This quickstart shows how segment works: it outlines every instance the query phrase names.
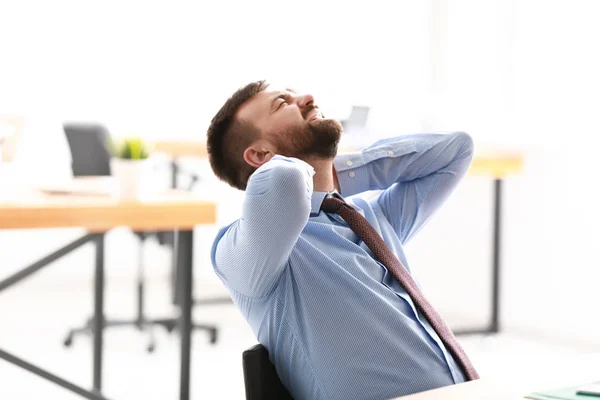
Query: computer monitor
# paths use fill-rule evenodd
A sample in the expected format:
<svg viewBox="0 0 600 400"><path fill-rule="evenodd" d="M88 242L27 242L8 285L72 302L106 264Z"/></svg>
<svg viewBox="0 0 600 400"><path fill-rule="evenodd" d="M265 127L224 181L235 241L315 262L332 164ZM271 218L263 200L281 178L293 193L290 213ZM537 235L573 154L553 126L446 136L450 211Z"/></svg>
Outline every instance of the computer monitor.
<svg viewBox="0 0 600 400"><path fill-rule="evenodd" d="M350 116L347 122L351 125L364 128L366 124L370 108L366 106L353 106Z"/></svg>
<svg viewBox="0 0 600 400"><path fill-rule="evenodd" d="M366 106L352 106L352 109L350 115L346 120L342 121L342 125L345 130L360 130L365 129L370 109L370 107Z"/></svg>

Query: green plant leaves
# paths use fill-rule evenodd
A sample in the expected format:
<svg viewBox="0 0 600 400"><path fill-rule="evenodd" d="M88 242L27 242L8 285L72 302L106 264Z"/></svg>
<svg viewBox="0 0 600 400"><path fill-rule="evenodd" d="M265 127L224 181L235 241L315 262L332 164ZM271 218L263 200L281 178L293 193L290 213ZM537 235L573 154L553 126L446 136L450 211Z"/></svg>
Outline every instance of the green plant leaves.
<svg viewBox="0 0 600 400"><path fill-rule="evenodd" d="M149 157L149 152L148 148L142 139L138 138L127 138L118 143L113 143L113 154L117 157L122 159L139 160L145 159Z"/></svg>

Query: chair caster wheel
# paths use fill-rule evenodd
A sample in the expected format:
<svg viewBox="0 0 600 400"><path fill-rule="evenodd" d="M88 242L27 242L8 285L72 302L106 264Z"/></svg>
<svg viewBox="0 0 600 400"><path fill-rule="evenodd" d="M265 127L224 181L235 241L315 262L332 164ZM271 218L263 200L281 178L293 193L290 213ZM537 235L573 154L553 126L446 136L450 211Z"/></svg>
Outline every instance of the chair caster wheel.
<svg viewBox="0 0 600 400"><path fill-rule="evenodd" d="M218 336L217 329L211 329L209 333L210 333L210 340L209 338L210 344L216 344L217 340L218 340Z"/></svg>
<svg viewBox="0 0 600 400"><path fill-rule="evenodd" d="M174 329L175 331L176 324L174 323L170 323L165 325L166 329L169 334L173 333Z"/></svg>
<svg viewBox="0 0 600 400"><path fill-rule="evenodd" d="M64 347L71 347L71 346L73 342L73 338L70 334L63 342Z"/></svg>

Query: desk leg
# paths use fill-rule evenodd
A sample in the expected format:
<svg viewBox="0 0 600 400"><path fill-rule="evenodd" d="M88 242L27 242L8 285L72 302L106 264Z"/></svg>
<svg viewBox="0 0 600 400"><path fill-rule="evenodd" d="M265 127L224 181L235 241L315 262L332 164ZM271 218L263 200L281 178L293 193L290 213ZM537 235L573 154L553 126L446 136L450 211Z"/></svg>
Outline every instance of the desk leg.
<svg viewBox="0 0 600 400"><path fill-rule="evenodd" d="M181 337L181 345L180 394L180 400L189 400L190 396L190 372L192 316L193 269L193 230L187 231L178 231L176 234L177 268L179 280L179 286L181 289L180 302L180 308L179 329Z"/></svg>
<svg viewBox="0 0 600 400"><path fill-rule="evenodd" d="M502 206L502 190L503 180L499 178L494 180L493 204L492 261L492 280L491 317L489 325L485 328L466 329L454 330L455 335L490 334L499 333L500 329L500 291L501 269L501 238L502 230L501 226Z"/></svg>
<svg viewBox="0 0 600 400"><path fill-rule="evenodd" d="M493 267L492 286L492 312L490 328L490 333L498 333L500 330L499 316L500 298L500 284L501 274L500 276L501 261L500 257L501 247L501 234L502 190L502 179L495 179L494 184L494 205L493 240L493 256L492 263Z"/></svg>
<svg viewBox="0 0 600 400"><path fill-rule="evenodd" d="M3 359L30 372L73 392L87 399L94 400L108 400L100 394L88 391L85 389L61 378L28 362L2 350L0 350L0 359Z"/></svg>
<svg viewBox="0 0 600 400"><path fill-rule="evenodd" d="M95 279L94 300L93 337L93 390L98 393L101 393L102 377L102 358L103 336L104 315L103 312L104 290L104 234L98 234L96 241Z"/></svg>
<svg viewBox="0 0 600 400"><path fill-rule="evenodd" d="M95 239L96 234L86 234L86 235L55 251L42 259L37 261L0 282L0 292L19 282L37 272L43 268L80 247L85 244Z"/></svg>

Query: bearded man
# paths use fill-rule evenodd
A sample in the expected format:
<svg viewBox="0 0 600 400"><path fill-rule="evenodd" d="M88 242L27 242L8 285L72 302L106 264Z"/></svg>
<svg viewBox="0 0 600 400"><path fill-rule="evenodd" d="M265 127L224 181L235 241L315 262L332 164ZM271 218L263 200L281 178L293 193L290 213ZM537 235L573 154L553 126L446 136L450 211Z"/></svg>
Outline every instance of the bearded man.
<svg viewBox="0 0 600 400"><path fill-rule="evenodd" d="M336 120L325 118L311 95L273 87L261 80L242 87L228 99L213 119L207 133L207 145L212 169L220 179L245 192L242 217L219 231L211 252L214 270L223 282L261 344L265 346L283 384L296 399L386 399L479 378L477 373L450 330L425 297L413 276L403 247L423 226L448 197L468 170L473 154L473 140L465 133L408 135L381 140L359 152L336 155L342 127ZM380 191L376 196L363 194L372 190Z"/></svg>

